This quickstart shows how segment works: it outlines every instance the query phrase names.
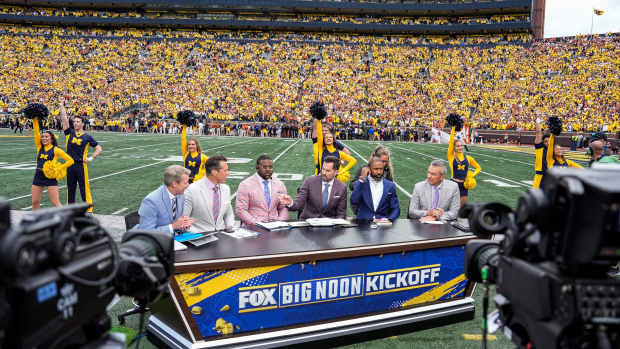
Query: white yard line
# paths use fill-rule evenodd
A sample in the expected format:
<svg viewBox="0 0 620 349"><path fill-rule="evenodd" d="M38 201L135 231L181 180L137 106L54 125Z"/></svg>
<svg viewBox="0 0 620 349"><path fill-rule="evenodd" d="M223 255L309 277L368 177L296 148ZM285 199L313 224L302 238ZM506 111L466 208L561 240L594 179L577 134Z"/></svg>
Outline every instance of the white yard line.
<svg viewBox="0 0 620 349"><path fill-rule="evenodd" d="M408 192L394 180L395 181L393 181L397 188L403 192L407 197L411 198L413 196ZM348 144L348 148L358 156L362 161L366 161L358 152L349 145Z"/></svg>
<svg viewBox="0 0 620 349"><path fill-rule="evenodd" d="M498 178L506 181L511 182L524 187L529 187L527 188L531 187L527 185L520 182L503 177L496 175L483 171L480 172L489 176ZM435 156L427 155L429 154L419 152L404 148L393 145L390 147L394 148L409 152L418 154L432 159L435 159L444 160L440 158Z"/></svg>
<svg viewBox="0 0 620 349"><path fill-rule="evenodd" d="M275 157L273 161L274 163L282 156L291 148L296 145L299 141L298 139L297 141L288 146L287 148L282 151L279 155Z"/></svg>
<svg viewBox="0 0 620 349"><path fill-rule="evenodd" d="M123 208L122 208L112 213L112 215L116 215L121 213L127 210L129 208L125 207Z"/></svg>

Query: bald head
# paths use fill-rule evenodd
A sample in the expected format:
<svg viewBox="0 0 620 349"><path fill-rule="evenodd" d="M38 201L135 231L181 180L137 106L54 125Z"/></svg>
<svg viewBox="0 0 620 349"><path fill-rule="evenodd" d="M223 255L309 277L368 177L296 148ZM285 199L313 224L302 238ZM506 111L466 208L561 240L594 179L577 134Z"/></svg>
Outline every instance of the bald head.
<svg viewBox="0 0 620 349"><path fill-rule="evenodd" d="M591 150L592 148L593 155L597 155L602 154L604 149L604 145L602 140L597 140L590 143Z"/></svg>

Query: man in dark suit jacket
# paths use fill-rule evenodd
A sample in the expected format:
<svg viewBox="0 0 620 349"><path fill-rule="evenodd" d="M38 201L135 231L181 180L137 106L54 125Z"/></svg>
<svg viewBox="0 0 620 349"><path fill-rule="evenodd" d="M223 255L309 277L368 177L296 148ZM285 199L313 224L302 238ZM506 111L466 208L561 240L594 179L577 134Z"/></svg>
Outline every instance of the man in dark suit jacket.
<svg viewBox="0 0 620 349"><path fill-rule="evenodd" d="M347 205L347 190L346 185L337 179L336 176L340 167L340 162L338 158L331 156L324 158L324 163L321 171L321 175L313 176L306 178L299 191L298 195L294 201L287 195L283 195L282 201L286 203L289 210L297 211L303 210L299 218L303 220L310 218L328 217L333 218L345 218Z"/></svg>
<svg viewBox="0 0 620 349"><path fill-rule="evenodd" d="M351 204L358 206L357 219L365 219L374 220L380 222L393 221L400 216L400 207L396 192L396 187L393 182L383 178L385 163L378 157L372 157L369 162L370 174L365 182L357 180L350 198Z"/></svg>

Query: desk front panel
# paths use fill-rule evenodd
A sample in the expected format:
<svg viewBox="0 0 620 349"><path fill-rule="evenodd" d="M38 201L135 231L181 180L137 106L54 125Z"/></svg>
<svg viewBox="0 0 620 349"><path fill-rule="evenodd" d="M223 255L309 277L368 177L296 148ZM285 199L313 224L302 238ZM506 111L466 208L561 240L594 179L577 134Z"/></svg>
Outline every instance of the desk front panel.
<svg viewBox="0 0 620 349"><path fill-rule="evenodd" d="M223 336L358 316L371 313L399 310L406 307L464 297L467 284L464 274L464 245L419 250L316 261L308 263L296 263L176 274L173 279L173 289L183 313L196 339L209 339Z"/></svg>

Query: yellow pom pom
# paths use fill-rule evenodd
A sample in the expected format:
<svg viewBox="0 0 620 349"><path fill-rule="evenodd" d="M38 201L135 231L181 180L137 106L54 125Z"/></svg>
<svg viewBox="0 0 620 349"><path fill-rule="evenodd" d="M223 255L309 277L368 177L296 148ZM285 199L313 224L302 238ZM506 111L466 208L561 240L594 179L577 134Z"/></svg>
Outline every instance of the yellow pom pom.
<svg viewBox="0 0 620 349"><path fill-rule="evenodd" d="M465 188L465 189L470 190L475 188L477 184L476 180L471 176L467 176L463 184Z"/></svg>
<svg viewBox="0 0 620 349"><path fill-rule="evenodd" d="M347 171L340 171L337 176L337 179L344 183L348 182L350 178L350 173Z"/></svg>
<svg viewBox="0 0 620 349"><path fill-rule="evenodd" d="M59 180L65 177L66 175L66 168L64 168L62 164L56 160L49 160L44 163L43 169L42 169L45 176L50 179L54 179Z"/></svg>

